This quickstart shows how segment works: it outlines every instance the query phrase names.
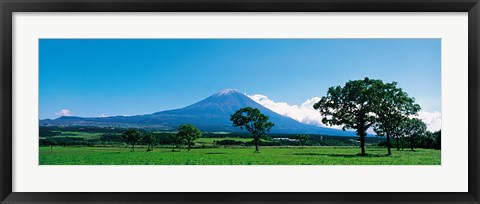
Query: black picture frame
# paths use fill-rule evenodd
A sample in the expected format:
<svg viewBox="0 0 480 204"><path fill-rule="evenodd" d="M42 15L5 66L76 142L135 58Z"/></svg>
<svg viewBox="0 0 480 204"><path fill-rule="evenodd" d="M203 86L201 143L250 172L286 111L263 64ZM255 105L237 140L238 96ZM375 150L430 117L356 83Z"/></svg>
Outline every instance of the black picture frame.
<svg viewBox="0 0 480 204"><path fill-rule="evenodd" d="M479 31L480 7L479 0L324 0L139 0L37 0L0 0L1 24L0 40L1 53L0 58L1 66L0 77L1 81L0 98L0 147L0 197L1 203L67 203L71 202L80 203L386 203L390 202L403 203L479 203L480 199L479 182L479 119L479 80L480 38ZM468 12L468 107L469 111L468 122L468 163L468 192L462 193L449 192L445 193L314 193L161 193L58 193L54 192L46 193L34 193L12 192L12 16L13 12L173 12L181 12Z"/></svg>

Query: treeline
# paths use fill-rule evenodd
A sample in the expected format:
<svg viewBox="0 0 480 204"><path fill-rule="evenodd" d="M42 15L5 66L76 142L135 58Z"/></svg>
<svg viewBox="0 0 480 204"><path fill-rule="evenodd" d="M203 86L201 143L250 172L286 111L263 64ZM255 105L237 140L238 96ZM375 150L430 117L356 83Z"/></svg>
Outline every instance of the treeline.
<svg viewBox="0 0 480 204"><path fill-rule="evenodd" d="M99 133L117 133L121 134L122 133L127 129L125 128L102 127L87 126L40 126L39 129L39 133L40 137L50 137L54 136L65 135L64 133L62 135L62 132L80 132Z"/></svg>
<svg viewBox="0 0 480 204"><path fill-rule="evenodd" d="M283 138L287 138L291 140L284 140L280 138L272 138L261 140L259 142L259 146L358 146L358 140L352 137L332 136L312 136L307 140L303 141L299 140L299 135L292 135L288 137L284 136ZM244 142L232 139L226 139L222 140L214 141L214 145L227 146L254 146L255 144L253 140L252 141ZM378 146L378 144L382 144L383 138L373 137L369 137L367 140L367 144L374 146Z"/></svg>
<svg viewBox="0 0 480 204"><path fill-rule="evenodd" d="M125 146L126 144L122 138L122 134L129 129L119 128L85 127L66 127L40 126L40 146ZM196 145L191 143L191 148L206 148L228 146L254 146L253 138L250 134L246 133L219 134L218 133L202 133L202 138L219 138L213 141L213 146L205 145L194 146ZM358 138L354 137L335 136L323 135L309 135L309 139L302 144L305 146L358 146ZM270 134L258 143L261 146L303 146L299 139L300 135L286 134ZM178 143L174 136L177 133L160 133L142 129L137 129L142 135L151 134L155 139L155 146L170 147L173 145L186 145L182 142ZM77 137L74 133L83 133L96 134L101 133L98 139L88 139ZM373 146L380 144L385 138L373 137L367 137L366 143ZM235 138L252 138L249 142L235 140ZM145 141L141 140L136 144L146 146Z"/></svg>
<svg viewBox="0 0 480 204"><path fill-rule="evenodd" d="M57 145L62 146L92 146L100 144L129 145L135 152L135 146L142 145L146 146L148 151L152 151L156 145L172 145L172 151L179 150L182 145L186 145L189 151L195 144L195 140L201 137L202 133L194 126L190 124L183 124L178 127L178 132L174 134L160 134L151 132L147 130L133 129L109 128L87 127L72 127L68 128L64 127L40 127L40 146L48 146L52 147ZM99 133L106 132L97 139L87 139L80 137L76 137L76 135L71 133L72 132L77 131L89 133Z"/></svg>
<svg viewBox="0 0 480 204"><path fill-rule="evenodd" d="M441 131L432 132L428 131L427 131L418 137L411 138L405 137L399 137L399 139L394 142L394 144L397 149L398 150L406 148L423 148L440 150L441 148ZM387 144L384 140L384 142L380 142L379 141L378 146L382 146L386 148ZM414 144L409 144L411 143L411 139L414 139Z"/></svg>

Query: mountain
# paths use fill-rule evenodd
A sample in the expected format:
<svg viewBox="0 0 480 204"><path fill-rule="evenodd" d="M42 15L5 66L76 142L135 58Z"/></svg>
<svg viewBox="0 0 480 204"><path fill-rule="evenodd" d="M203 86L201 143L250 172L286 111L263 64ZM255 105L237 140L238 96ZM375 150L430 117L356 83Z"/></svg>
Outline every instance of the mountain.
<svg viewBox="0 0 480 204"><path fill-rule="evenodd" d="M269 116L270 121L276 125L271 129L271 133L298 134L319 134L349 136L355 136L354 132L340 130L304 124L288 117L282 116L259 104L237 90L233 89L226 89L214 94L203 100L183 108L158 112L151 114L131 116L93 117L90 118L65 116L52 120L40 120L40 124L46 126L58 126L75 125L92 126L115 127L127 127L148 128L162 130L175 130L179 125L188 123L193 124L202 131L217 132L243 132L240 128L231 126L230 115L241 108L250 107L259 109L262 114Z"/></svg>

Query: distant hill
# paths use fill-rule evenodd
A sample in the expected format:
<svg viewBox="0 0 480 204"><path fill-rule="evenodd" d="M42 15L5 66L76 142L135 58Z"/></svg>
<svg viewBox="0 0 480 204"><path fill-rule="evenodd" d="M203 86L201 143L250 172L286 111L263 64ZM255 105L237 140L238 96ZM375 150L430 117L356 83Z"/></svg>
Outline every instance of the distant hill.
<svg viewBox="0 0 480 204"><path fill-rule="evenodd" d="M275 125L271 130L272 133L293 134L317 134L347 136L355 136L354 132L303 124L291 118L280 115L257 103L245 95L234 89L226 89L214 94L205 99L184 108L177 109L158 112L151 114L131 116L93 117L77 117L65 116L52 120L48 119L39 121L41 126L71 126L75 125L86 126L117 127L127 127L146 128L162 130L176 130L177 125L189 123L193 124L201 130L211 132L244 132L239 128L233 127L229 116L241 108L247 107L258 108L263 114L268 116Z"/></svg>

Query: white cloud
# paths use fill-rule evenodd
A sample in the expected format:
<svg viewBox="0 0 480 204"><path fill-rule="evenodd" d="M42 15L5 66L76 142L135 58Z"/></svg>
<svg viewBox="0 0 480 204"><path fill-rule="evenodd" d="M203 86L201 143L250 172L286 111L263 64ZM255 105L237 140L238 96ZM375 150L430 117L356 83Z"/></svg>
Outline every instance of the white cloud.
<svg viewBox="0 0 480 204"><path fill-rule="evenodd" d="M267 96L259 94L252 95L246 95L250 98L258 103L275 112L281 115L286 116L298 121L306 124L319 126L324 127L329 127L337 129L341 129L341 126L327 126L322 123L322 117L318 111L313 108L313 105L319 101L321 97L315 97L308 99L300 105L290 105L285 102L276 102L268 98ZM441 129L441 113L437 112L428 112L422 111L416 116L427 124L427 129L430 131L436 131ZM366 133L375 134L371 127Z"/></svg>
<svg viewBox="0 0 480 204"><path fill-rule="evenodd" d="M72 116L72 112L70 110L66 109L63 109L55 113L55 115L60 116Z"/></svg>
<svg viewBox="0 0 480 204"><path fill-rule="evenodd" d="M305 101L305 102L300 105L290 105L285 102L276 102L270 99L264 95L257 94L253 95L246 95L253 100L271 110L281 115L286 116L298 121L306 124L319 126L326 127L322 122L322 117L318 111L313 108L313 105L319 101L321 97L314 97ZM331 128L341 129L341 126L335 126Z"/></svg>
<svg viewBox="0 0 480 204"><path fill-rule="evenodd" d="M442 117L440 112L431 112L421 111L418 114L418 116L413 116L422 120L427 126L427 130L432 131L437 131L441 129L441 123Z"/></svg>

